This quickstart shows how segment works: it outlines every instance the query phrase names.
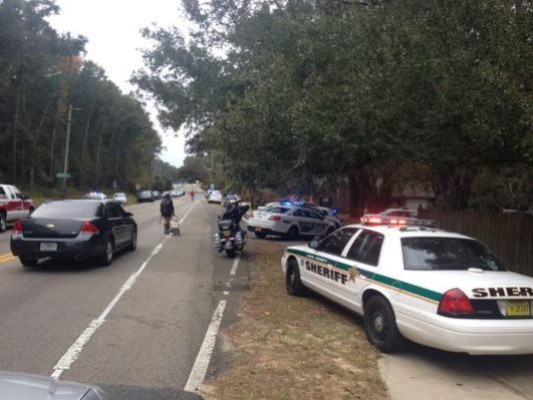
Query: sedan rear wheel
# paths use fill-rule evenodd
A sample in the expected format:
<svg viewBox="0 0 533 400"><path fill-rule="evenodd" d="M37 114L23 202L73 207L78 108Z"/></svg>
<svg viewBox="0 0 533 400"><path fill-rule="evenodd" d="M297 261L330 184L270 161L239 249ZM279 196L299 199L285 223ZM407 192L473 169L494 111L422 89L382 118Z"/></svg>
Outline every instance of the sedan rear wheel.
<svg viewBox="0 0 533 400"><path fill-rule="evenodd" d="M384 353L391 353L399 350L404 343L404 339L399 330L396 324L394 313L390 304L383 296L375 296L369 299L364 309L364 327L367 338L371 344Z"/></svg>
<svg viewBox="0 0 533 400"><path fill-rule="evenodd" d="M103 266L110 266L113 260L114 246L112 240L108 239L105 244L105 250L104 254L100 257L100 261Z"/></svg>
<svg viewBox="0 0 533 400"><path fill-rule="evenodd" d="M24 267L33 267L37 266L38 262L38 259L29 258L21 256L20 255L19 259L21 263Z"/></svg>
<svg viewBox="0 0 533 400"><path fill-rule="evenodd" d="M127 249L129 250L127 251L135 251L137 246L137 231L135 230L133 231L132 232L132 236L131 241Z"/></svg>

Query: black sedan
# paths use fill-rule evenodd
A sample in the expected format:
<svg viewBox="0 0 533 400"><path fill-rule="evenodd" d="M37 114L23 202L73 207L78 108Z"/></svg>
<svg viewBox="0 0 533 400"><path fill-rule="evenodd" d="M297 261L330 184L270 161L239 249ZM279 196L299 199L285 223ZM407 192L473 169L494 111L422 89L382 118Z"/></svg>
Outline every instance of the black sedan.
<svg viewBox="0 0 533 400"><path fill-rule="evenodd" d="M11 252L18 257L24 266L36 266L39 260L44 258L61 259L82 259L97 258L100 263L107 266L111 264L115 252L124 249L132 251L136 249L137 241L137 225L133 218L131 213L127 212L116 202L104 200L59 200L45 203L35 210L31 216L17 221L13 226L11 238Z"/></svg>

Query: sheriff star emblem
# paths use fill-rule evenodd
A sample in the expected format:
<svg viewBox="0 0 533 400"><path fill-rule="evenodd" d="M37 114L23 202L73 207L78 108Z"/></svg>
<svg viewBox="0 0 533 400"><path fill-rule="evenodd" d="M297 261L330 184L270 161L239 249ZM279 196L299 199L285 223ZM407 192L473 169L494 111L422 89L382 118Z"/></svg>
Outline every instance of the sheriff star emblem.
<svg viewBox="0 0 533 400"><path fill-rule="evenodd" d="M355 284L358 274L358 272L356 268L354 266L349 272L349 277L348 281L353 281Z"/></svg>

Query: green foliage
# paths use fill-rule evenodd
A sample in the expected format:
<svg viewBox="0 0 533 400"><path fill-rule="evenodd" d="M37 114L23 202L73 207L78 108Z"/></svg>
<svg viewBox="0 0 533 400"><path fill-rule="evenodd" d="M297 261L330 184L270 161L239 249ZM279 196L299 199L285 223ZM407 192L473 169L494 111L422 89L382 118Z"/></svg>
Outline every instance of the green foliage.
<svg viewBox="0 0 533 400"><path fill-rule="evenodd" d="M324 179L347 176L350 183L353 209L362 209L368 202L385 204L409 165L423 165L424 176L411 175L413 180L428 181L449 209L467 207L478 172L482 166L504 166L519 162L531 165L533 150L533 11L529 4L506 0L499 2L484 0L396 0L363 2L354 0L212 1L183 0L184 8L197 28L187 43L176 29L145 31L146 36L155 41L155 47L145 53L147 69L137 74L136 81L141 89L156 97L164 110L161 117L165 125L187 128L189 149L200 154L208 153L232 187L288 189L302 193L315 190Z"/></svg>
<svg viewBox="0 0 533 400"><path fill-rule="evenodd" d="M140 102L132 97L121 93L117 86L108 80L103 69L91 62L83 62L82 57L85 50L86 38L60 35L48 24L46 18L59 11L53 0L0 0L0 145L4 156L0 160L0 179L28 188L60 186L55 174L62 172L66 138L68 107L73 105L69 162L70 184L81 189L112 187L114 182L124 189L131 189L137 184L150 183L152 163L161 146L160 140Z"/></svg>
<svg viewBox="0 0 533 400"><path fill-rule="evenodd" d="M178 169L177 174L177 180L182 182L195 183L197 180L204 184L208 183L210 178L208 170L204 159L200 157L187 157L184 161L184 165Z"/></svg>

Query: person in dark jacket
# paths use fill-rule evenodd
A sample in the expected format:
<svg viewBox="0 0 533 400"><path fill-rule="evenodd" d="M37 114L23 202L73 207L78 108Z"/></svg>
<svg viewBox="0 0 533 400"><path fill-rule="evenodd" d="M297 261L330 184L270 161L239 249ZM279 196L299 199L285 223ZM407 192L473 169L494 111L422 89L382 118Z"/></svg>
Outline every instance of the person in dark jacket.
<svg viewBox="0 0 533 400"><path fill-rule="evenodd" d="M175 216L175 212L173 202L169 194L165 194L165 195L161 201L160 206L160 214L163 219L164 223L164 234L168 235L170 232L170 221L173 216Z"/></svg>

